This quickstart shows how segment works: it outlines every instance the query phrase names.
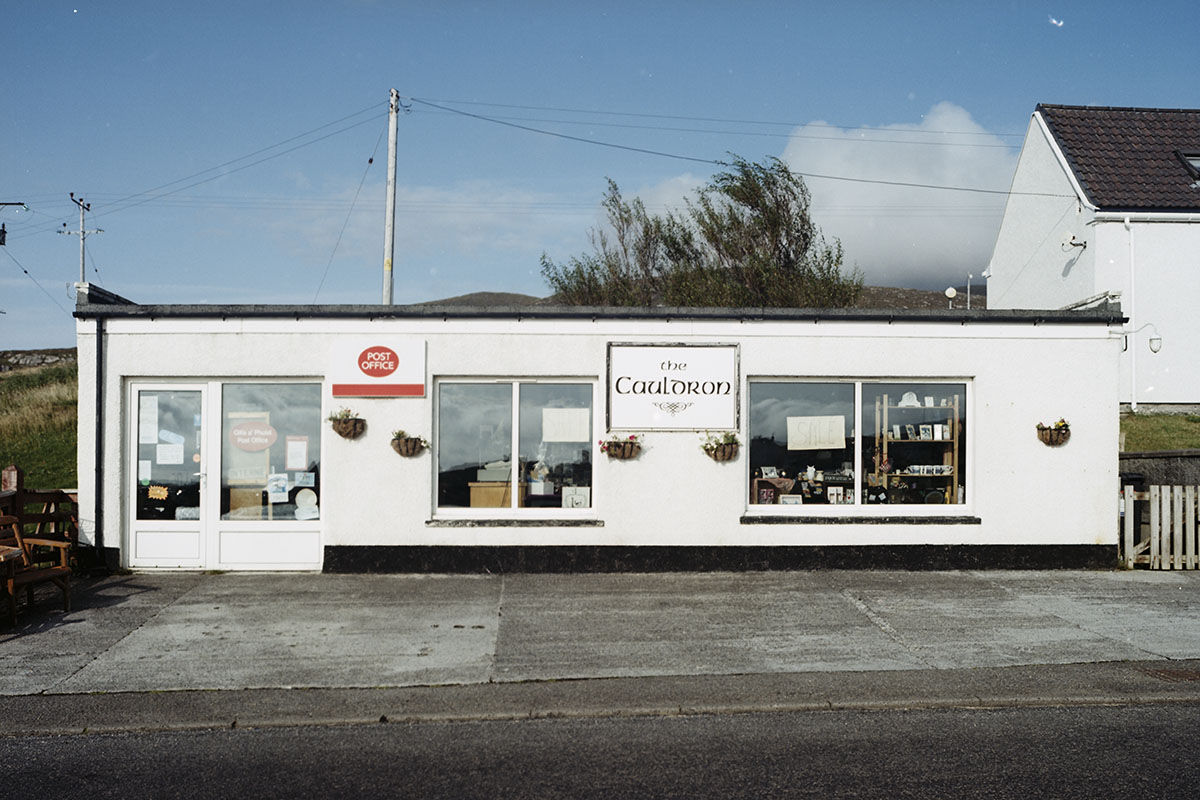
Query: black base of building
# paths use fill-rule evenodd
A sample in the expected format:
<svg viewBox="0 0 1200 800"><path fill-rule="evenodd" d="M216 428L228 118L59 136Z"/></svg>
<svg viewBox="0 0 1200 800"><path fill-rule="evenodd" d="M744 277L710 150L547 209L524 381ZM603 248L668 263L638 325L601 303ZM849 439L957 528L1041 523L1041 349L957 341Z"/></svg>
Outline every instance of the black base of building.
<svg viewBox="0 0 1200 800"><path fill-rule="evenodd" d="M517 573L681 572L846 569L946 570L957 569L1110 569L1118 567L1118 547L1098 545L912 545L904 546L758 547L654 546L326 546L323 571L331 573L456 573L460 574Z"/></svg>

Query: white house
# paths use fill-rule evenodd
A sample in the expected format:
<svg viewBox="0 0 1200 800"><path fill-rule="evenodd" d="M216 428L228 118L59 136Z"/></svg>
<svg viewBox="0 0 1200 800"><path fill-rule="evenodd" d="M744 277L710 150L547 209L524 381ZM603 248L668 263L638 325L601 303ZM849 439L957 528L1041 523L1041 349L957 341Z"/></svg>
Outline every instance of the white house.
<svg viewBox="0 0 1200 800"><path fill-rule="evenodd" d="M76 312L79 350L79 500L81 536L132 568L292 570L581 568L902 563L946 566L980 563L1114 564L1116 559L1117 365L1124 317L1108 308L1071 311L918 311L406 306L140 306L94 286L81 285ZM345 406L365 422L365 434L344 439L327 419ZM701 448L708 435L740 442L733 459L717 461ZM429 443L420 453L403 455L391 445L396 429ZM1070 439L1044 442L1037 426L1069 419Z"/></svg>
<svg viewBox="0 0 1200 800"><path fill-rule="evenodd" d="M1063 308L1117 295L1129 319L1127 343L1121 360L1120 401L1134 406L1147 403L1164 410L1200 403L1200 372L1193 368L1193 344L1200 341L1200 144L1200 110L1085 107L1041 104L1033 114L1021 152L999 234L987 273L989 308L1028 309Z"/></svg>

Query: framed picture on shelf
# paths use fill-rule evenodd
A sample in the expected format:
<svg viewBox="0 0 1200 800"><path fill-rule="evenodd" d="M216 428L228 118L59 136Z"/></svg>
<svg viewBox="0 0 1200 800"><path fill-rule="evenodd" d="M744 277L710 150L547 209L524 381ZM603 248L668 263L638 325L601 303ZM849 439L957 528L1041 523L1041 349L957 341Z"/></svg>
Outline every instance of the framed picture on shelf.
<svg viewBox="0 0 1200 800"><path fill-rule="evenodd" d="M771 466L762 466L762 478L778 478L779 476L777 467Z"/></svg>
<svg viewBox="0 0 1200 800"><path fill-rule="evenodd" d="M930 424L920 424L920 438L923 440L933 440L933 426Z"/></svg>
<svg viewBox="0 0 1200 800"><path fill-rule="evenodd" d="M900 424L893 424L892 428L893 430L893 438L897 440L901 440L901 428Z"/></svg>
<svg viewBox="0 0 1200 800"><path fill-rule="evenodd" d="M916 427L912 424L906 424L905 429L906 435L908 439L916 439Z"/></svg>
<svg viewBox="0 0 1200 800"><path fill-rule="evenodd" d="M758 504L774 504L776 496L776 487L767 485L769 486L760 486L757 490L757 500Z"/></svg>
<svg viewBox="0 0 1200 800"><path fill-rule="evenodd" d="M803 504L803 496L800 494L782 494L779 499L781 505Z"/></svg>

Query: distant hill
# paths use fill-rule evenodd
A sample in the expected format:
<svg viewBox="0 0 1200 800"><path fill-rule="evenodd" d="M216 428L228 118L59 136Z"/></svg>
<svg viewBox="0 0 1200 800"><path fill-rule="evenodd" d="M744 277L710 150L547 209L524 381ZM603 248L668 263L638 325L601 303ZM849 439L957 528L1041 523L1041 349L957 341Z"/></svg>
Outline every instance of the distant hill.
<svg viewBox="0 0 1200 800"><path fill-rule="evenodd" d="M866 286L856 307L866 309L935 309L950 308L950 301L942 291L886 287ZM553 298L541 298L525 294L498 292L477 292L429 302L430 305L471 306L496 306L523 307L545 305L553 305ZM973 285L971 292L971 308L986 308L986 287ZM959 287L953 302L953 309L966 308L966 287Z"/></svg>
<svg viewBox="0 0 1200 800"><path fill-rule="evenodd" d="M967 302L967 290L965 286L956 288L957 295L951 302L942 291L938 291L885 287L866 286L856 307L866 309L944 309L952 307L956 309L965 309ZM986 286L971 285L971 309L986 309Z"/></svg>
<svg viewBox="0 0 1200 800"><path fill-rule="evenodd" d="M77 359L75 348L56 348L52 349L26 350L0 350L0 373L20 368L42 366L52 364L63 364L74 363Z"/></svg>

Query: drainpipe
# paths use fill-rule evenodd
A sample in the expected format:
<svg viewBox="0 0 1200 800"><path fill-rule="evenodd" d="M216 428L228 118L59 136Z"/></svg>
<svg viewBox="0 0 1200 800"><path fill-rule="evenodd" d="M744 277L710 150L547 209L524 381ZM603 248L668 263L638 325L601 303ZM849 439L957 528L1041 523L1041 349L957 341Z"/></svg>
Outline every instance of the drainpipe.
<svg viewBox="0 0 1200 800"><path fill-rule="evenodd" d="M1130 216L1125 216L1124 225L1128 235L1129 285L1129 329L1137 331L1136 318L1135 267L1135 249L1134 236ZM1135 343L1129 343L1128 347L1131 391L1130 402L1131 412L1136 414L1137 410L1136 347Z"/></svg>
<svg viewBox="0 0 1200 800"><path fill-rule="evenodd" d="M94 458L94 547L98 556L106 563L103 528L104 520L103 484L104 434L104 348L104 317L99 314L96 318L95 375L95 427Z"/></svg>

